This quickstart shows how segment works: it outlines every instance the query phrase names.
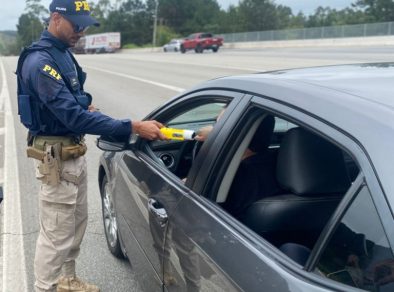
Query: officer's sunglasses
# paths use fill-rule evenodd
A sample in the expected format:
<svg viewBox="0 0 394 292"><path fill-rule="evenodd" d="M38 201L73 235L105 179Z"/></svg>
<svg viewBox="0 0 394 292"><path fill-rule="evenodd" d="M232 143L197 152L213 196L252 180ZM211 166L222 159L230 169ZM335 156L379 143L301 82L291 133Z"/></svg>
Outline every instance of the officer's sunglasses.
<svg viewBox="0 0 394 292"><path fill-rule="evenodd" d="M75 33L80 33L85 32L87 31L89 27L88 26L84 27L86 26L80 26L76 24L73 24L73 28Z"/></svg>
<svg viewBox="0 0 394 292"><path fill-rule="evenodd" d="M65 17L61 17L64 19L69 22L72 26L75 33L79 33L86 32L89 27L87 26L80 26L76 24L73 23Z"/></svg>

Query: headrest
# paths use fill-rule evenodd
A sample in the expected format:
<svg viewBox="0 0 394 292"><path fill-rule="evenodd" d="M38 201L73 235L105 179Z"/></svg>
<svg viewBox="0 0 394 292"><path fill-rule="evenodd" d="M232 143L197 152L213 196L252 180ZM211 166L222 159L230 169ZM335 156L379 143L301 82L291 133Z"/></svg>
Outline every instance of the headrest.
<svg viewBox="0 0 394 292"><path fill-rule="evenodd" d="M288 131L283 138L278 155L277 170L277 179L280 185L294 194L308 196L315 195L344 193L349 188L350 183L341 149L324 139L308 131L301 128L293 128Z"/></svg>
<svg viewBox="0 0 394 292"><path fill-rule="evenodd" d="M249 149L254 152L259 153L260 153L267 150L267 149L270 144L274 128L275 122L274 116L268 115L264 117L256 131L249 145Z"/></svg>

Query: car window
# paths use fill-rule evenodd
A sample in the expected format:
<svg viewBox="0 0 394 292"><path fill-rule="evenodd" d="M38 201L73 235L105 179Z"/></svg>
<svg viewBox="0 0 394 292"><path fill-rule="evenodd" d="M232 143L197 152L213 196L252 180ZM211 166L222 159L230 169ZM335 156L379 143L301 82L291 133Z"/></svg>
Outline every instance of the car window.
<svg viewBox="0 0 394 292"><path fill-rule="evenodd" d="M204 33L206 34L201 34L200 38L208 38L212 37L212 34L208 33Z"/></svg>
<svg viewBox="0 0 394 292"><path fill-rule="evenodd" d="M317 266L316 272L330 279L352 286L369 291L384 292L394 291L394 258L385 233L369 191L367 187L364 187L353 202L333 234L320 259Z"/></svg>
<svg viewBox="0 0 394 292"><path fill-rule="evenodd" d="M230 149L223 150L231 159L229 163L224 166L224 174L217 191L215 202L236 219L245 225L299 264L304 265L323 230L359 172L357 164L345 151L324 137L314 132L309 129L280 117L261 111L260 115L255 113L241 122L239 128L234 131L238 136L243 135L243 139L236 145L229 143Z"/></svg>
<svg viewBox="0 0 394 292"><path fill-rule="evenodd" d="M210 104L205 104L194 108L187 111L183 113L171 120L166 123L172 126L186 124L215 121L217 117L225 105L226 104L220 103L208 103Z"/></svg>
<svg viewBox="0 0 394 292"><path fill-rule="evenodd" d="M297 127L296 125L292 123L278 117L275 117L275 124L274 131L275 133L280 132L285 132L292 128Z"/></svg>
<svg viewBox="0 0 394 292"><path fill-rule="evenodd" d="M148 146L150 150L145 151L149 155L156 159L160 159L162 163L165 167L179 178L185 181L194 160L203 143L193 139L174 139L176 138L166 141L153 141L149 142ZM198 135L202 129L207 130L207 136L216 122L217 118L226 106L227 102L220 102L214 101L196 105L195 103L186 108L182 107L178 113L174 113L168 120L161 120L165 125L167 127L176 129L176 131L181 130L187 130L192 131L196 134L191 137Z"/></svg>

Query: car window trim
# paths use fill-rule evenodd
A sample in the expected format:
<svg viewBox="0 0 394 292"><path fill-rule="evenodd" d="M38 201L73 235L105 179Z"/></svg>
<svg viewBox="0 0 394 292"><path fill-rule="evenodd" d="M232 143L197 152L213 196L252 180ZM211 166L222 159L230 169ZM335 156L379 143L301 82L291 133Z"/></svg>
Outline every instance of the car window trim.
<svg viewBox="0 0 394 292"><path fill-rule="evenodd" d="M245 94L241 92L237 91L222 89L209 89L205 90L198 90L174 99L160 108L152 112L146 119L158 119L160 122L162 117L169 119L173 117L175 112L180 110L181 108L189 106L193 104L200 104L200 105L217 102L227 102L228 106L226 111L235 109L234 108L242 101ZM198 173L198 171L193 169L199 169L198 159L197 158L189 172L189 175L185 185L192 189L194 182L196 176L192 175ZM135 143L135 152L140 151L148 157L150 156L144 152L147 150L145 149L150 141L138 137ZM180 180L180 179L163 165L155 160L154 158L149 158L160 168L164 170L176 178ZM172 108L170 113L165 113L169 106ZM222 118L224 122L228 118L225 113ZM214 139L209 139L203 144L208 144ZM203 146L200 151L204 148Z"/></svg>
<svg viewBox="0 0 394 292"><path fill-rule="evenodd" d="M251 95L245 94L235 103L231 103L227 108L223 115L214 128L211 135L214 139L211 138L205 141L199 152L203 154L195 160L196 166L191 173L192 185L190 185L193 190L203 196L210 198L210 192L206 190L210 188L209 183L213 181L207 177L218 177L216 171L218 162L223 154L222 151L222 146L226 141L229 132L234 129L234 117L237 117L243 114L244 110L247 106L251 98ZM202 157L212 157L212 160L204 159L203 161Z"/></svg>
<svg viewBox="0 0 394 292"><path fill-rule="evenodd" d="M357 196L362 189L366 186L363 174L361 170L357 177L344 196L340 203L322 231L306 263L304 269L312 273L316 266L329 242L329 240L334 233L338 225Z"/></svg>

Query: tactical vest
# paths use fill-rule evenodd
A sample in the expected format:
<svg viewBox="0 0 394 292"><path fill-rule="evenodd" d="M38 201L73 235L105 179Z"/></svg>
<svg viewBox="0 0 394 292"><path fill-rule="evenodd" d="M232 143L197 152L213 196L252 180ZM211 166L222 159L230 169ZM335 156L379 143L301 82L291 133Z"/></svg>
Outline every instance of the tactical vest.
<svg viewBox="0 0 394 292"><path fill-rule="evenodd" d="M23 81L21 76L23 63L29 54L36 51L45 51L50 55L57 66L64 81L66 86L80 105L86 110L91 103L92 99L91 95L83 91L83 86L86 79L86 74L82 69L72 54L67 49L67 53L71 57L72 63L64 58L64 53L47 41L38 41L23 50L19 58L16 73L18 90L17 88L18 100L18 115L20 115L21 123L27 128L33 136L40 132L45 133L49 122L47 116L54 116L40 100L36 93L31 90Z"/></svg>

